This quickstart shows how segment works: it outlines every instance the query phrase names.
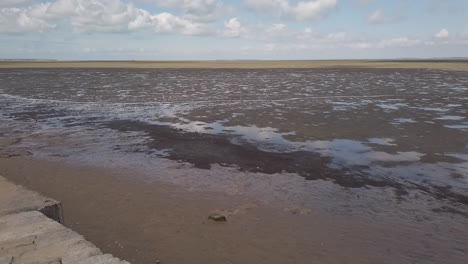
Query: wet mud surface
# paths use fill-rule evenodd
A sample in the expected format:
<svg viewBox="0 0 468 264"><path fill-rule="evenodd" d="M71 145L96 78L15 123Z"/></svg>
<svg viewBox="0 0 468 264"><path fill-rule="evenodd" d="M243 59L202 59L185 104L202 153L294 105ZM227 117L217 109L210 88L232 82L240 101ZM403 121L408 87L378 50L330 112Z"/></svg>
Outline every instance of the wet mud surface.
<svg viewBox="0 0 468 264"><path fill-rule="evenodd" d="M409 190L420 190L439 199L446 199L468 205L468 196L452 191L451 186L441 186L426 184L418 185L396 179L375 177L358 172L359 168L330 168L331 157L323 157L318 153L307 151L295 151L286 153L276 152L271 152L259 149L251 143L235 144L233 138L227 136L189 132L160 125L155 125L127 120L110 122L106 127L123 131L134 131L143 132L152 139L148 143L149 148L169 150L162 157L184 162L188 162L201 169L210 169L212 164L220 164L224 166L235 166L242 170L269 174L278 173L295 173L309 180L315 180L320 179L329 180L343 187L354 188L360 188L369 186L376 187L391 187L395 189L395 193L400 197L407 195Z"/></svg>
<svg viewBox="0 0 468 264"><path fill-rule="evenodd" d="M447 242L453 234L436 230L434 219L464 225L468 219L468 76L466 72L430 70L390 69L266 69L260 70L144 69L0 69L0 100L0 157L28 156L101 167L135 169L134 180L156 180L178 185L191 189L222 192L229 196L248 196L273 204L279 201L299 205L301 212L312 210L341 219L351 216L359 218L364 222L385 218L390 233L393 228L417 229L421 239L435 247L440 243L452 248L468 245L468 240ZM429 264L434 259L425 256ZM431 241L429 235L440 239Z"/></svg>
<svg viewBox="0 0 468 264"><path fill-rule="evenodd" d="M265 173L296 173L308 179L326 179L345 187L393 187L401 195L414 188L430 193L437 197L450 199L463 203L467 201L468 141L468 75L464 72L424 70L372 69L328 69L200 70L76 69L2 69L2 113L5 118L24 122L35 121L41 126L62 128L85 127L91 129L108 128L145 134L146 139L142 143L145 147L164 152L163 158L192 163L196 168L209 169L211 165L234 166L240 170ZM113 150L133 151L114 146Z"/></svg>

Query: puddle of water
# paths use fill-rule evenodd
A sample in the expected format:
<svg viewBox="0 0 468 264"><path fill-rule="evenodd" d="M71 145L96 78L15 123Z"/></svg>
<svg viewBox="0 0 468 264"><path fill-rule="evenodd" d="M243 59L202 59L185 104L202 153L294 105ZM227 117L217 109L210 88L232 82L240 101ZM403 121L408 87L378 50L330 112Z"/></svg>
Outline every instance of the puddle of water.
<svg viewBox="0 0 468 264"><path fill-rule="evenodd" d="M452 120L456 121L465 119L465 117L461 116L452 116L446 115L448 116L442 116L435 119L440 120Z"/></svg>
<svg viewBox="0 0 468 264"><path fill-rule="evenodd" d="M399 103L391 104L386 104L384 103L375 105L387 111L391 111L398 110L403 107L406 107L407 105L408 104Z"/></svg>
<svg viewBox="0 0 468 264"><path fill-rule="evenodd" d="M394 141L394 139L388 138L370 138L368 141L369 143L374 144L390 146L395 146L397 145L393 143Z"/></svg>
<svg viewBox="0 0 468 264"><path fill-rule="evenodd" d="M446 156L450 156L463 160L468 161L468 154L455 153L451 153L449 154L445 154Z"/></svg>
<svg viewBox="0 0 468 264"><path fill-rule="evenodd" d="M212 134L224 134L239 137L243 140L254 143L261 149L266 151L277 152L309 151L318 153L324 156L332 158L331 168L339 168L349 166L369 166L374 162L388 162L392 163L405 162L412 162L419 161L424 154L413 151L402 151L392 154L381 151L376 151L366 143L389 146L396 146L391 138L370 138L367 143L348 139L320 140L292 141L285 138L284 136L295 135L295 132L290 132L282 133L273 128L269 127L260 128L256 126L224 126L222 121L210 123L196 121L194 122L181 123L153 122L159 125L166 125L189 132Z"/></svg>
<svg viewBox="0 0 468 264"><path fill-rule="evenodd" d="M375 162L389 162L393 163L406 162L412 162L419 161L424 154L413 151L407 152L396 152L396 154L392 154L381 151L376 151L363 142L345 139L338 139L330 141L317 141L307 142L308 148L313 151L318 152L323 155L334 158L330 167L337 168L349 166L369 166Z"/></svg>
<svg viewBox="0 0 468 264"><path fill-rule="evenodd" d="M286 145L290 142L284 138L284 136L291 135L295 135L295 132L279 133L276 129L269 127L263 127L261 128L254 125L252 126L225 126L222 124L223 120L218 121L211 123L201 122L199 121L191 122L185 119L186 123L182 123L160 122L156 121L151 123L162 125L166 125L189 132L212 134L221 134L236 135L247 141L251 142L276 145Z"/></svg>
<svg viewBox="0 0 468 264"><path fill-rule="evenodd" d="M461 124L459 125L445 125L443 126L449 128L453 129L457 129L465 131L468 130L468 124Z"/></svg>
<svg viewBox="0 0 468 264"><path fill-rule="evenodd" d="M409 118L395 118L397 119L393 119L392 124L397 124L412 123L416 123L418 122L413 119Z"/></svg>
<svg viewBox="0 0 468 264"><path fill-rule="evenodd" d="M441 108L427 107L419 107L421 108L417 108L419 109L427 111L440 112L446 112L450 110L450 109L445 108Z"/></svg>
<svg viewBox="0 0 468 264"><path fill-rule="evenodd" d="M332 105L333 105L333 110L336 111L347 111L353 109L355 109L363 105L365 102L361 103L355 102L335 101L327 100L326 102Z"/></svg>

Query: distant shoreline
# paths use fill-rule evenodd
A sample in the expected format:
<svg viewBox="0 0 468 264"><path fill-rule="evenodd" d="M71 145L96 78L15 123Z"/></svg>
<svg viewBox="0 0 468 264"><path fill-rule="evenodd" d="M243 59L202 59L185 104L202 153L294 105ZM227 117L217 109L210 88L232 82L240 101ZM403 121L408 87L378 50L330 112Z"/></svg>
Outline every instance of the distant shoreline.
<svg viewBox="0 0 468 264"><path fill-rule="evenodd" d="M452 70L468 70L468 60L433 59L421 60L409 59L407 60L286 60L264 61L27 61L23 60L13 61L0 61L0 68L100 68L140 68L181 69L185 68L190 69L262 69L287 68L298 68L303 69L312 68L364 68L427 69Z"/></svg>

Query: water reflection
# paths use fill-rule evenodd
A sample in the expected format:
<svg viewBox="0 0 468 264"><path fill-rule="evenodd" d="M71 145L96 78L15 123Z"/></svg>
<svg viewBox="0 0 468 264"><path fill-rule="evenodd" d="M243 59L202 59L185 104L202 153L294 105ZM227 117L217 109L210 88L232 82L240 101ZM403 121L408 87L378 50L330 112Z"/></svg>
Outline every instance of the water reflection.
<svg viewBox="0 0 468 264"><path fill-rule="evenodd" d="M396 140L389 138L370 138L368 141L369 143L381 145L394 146L396 146L396 144L392 143Z"/></svg>
<svg viewBox="0 0 468 264"><path fill-rule="evenodd" d="M335 168L349 166L368 166L375 162L385 162L389 163L412 162L419 161L424 154L414 151L395 151L392 153L376 150L371 145L379 145L391 147L397 147L393 139L387 138L371 138L366 142L347 139L294 141L286 138L286 136L295 135L295 132L279 132L275 129L270 127L261 128L256 126L224 126L222 121L208 123L197 121L193 122L187 121L183 123L159 122L153 122L160 125L166 125L189 132L213 134L225 134L231 136L231 140L235 143L249 142L254 144L264 151L279 152L308 151L320 153L323 157L324 155L333 159L329 166Z"/></svg>
<svg viewBox="0 0 468 264"><path fill-rule="evenodd" d="M458 129L464 131L468 131L468 124L462 124L458 125L444 125L444 127L455 129Z"/></svg>
<svg viewBox="0 0 468 264"><path fill-rule="evenodd" d="M385 110L386 111L393 111L398 110L403 107L406 107L407 105L408 104L399 103L391 104L387 103L384 103L375 105Z"/></svg>
<svg viewBox="0 0 468 264"><path fill-rule="evenodd" d="M390 123L393 124L397 125L407 123L414 123L418 122L411 118L397 118L395 119Z"/></svg>
<svg viewBox="0 0 468 264"><path fill-rule="evenodd" d="M461 116L452 116L448 115L446 116L442 116L435 119L440 120L452 120L456 121L465 119L465 117Z"/></svg>
<svg viewBox="0 0 468 264"><path fill-rule="evenodd" d="M281 132L271 127L245 126L225 126L224 122L228 120L222 120L211 123L196 121L183 120L183 122L172 123L168 122L154 122L160 125L165 125L188 132L225 135L235 144L252 143L263 151L285 153L289 152L306 151L317 153L324 157L330 158L330 162L325 165L333 169L352 169L356 174L364 173L373 177L397 180L423 185L429 183L441 186L450 186L459 190L464 190L468 179L468 154L455 152L440 155L434 159L434 153L427 154L407 147L398 146L398 141L392 138L370 138L364 141L348 139L318 140L299 140L295 132ZM453 157L448 162L443 157Z"/></svg>

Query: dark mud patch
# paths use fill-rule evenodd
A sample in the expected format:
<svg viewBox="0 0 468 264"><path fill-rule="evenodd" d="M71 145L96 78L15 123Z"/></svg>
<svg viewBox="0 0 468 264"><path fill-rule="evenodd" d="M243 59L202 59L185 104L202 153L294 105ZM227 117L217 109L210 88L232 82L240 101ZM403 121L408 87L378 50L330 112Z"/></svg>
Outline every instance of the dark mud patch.
<svg viewBox="0 0 468 264"><path fill-rule="evenodd" d="M280 173L295 173L309 180L327 180L346 188L379 187L387 187L394 188L396 196L401 199L412 191L418 191L428 194L437 199L444 199L457 203L468 204L468 196L457 192L449 186L441 186L433 185L429 182L419 183L409 182L401 179L370 175L356 166L340 169L330 168L331 158L322 156L318 153L307 151L297 151L284 153L278 152L270 152L260 149L254 144L247 142L237 143L236 136L223 134L210 134L189 132L163 125L151 124L139 121L125 120L116 120L104 124L105 127L125 132L134 131L143 132L152 139L147 142L149 149L166 150L165 158L182 162L187 162L200 169L210 169L212 164L235 167L242 171L257 172L269 174Z"/></svg>
<svg viewBox="0 0 468 264"><path fill-rule="evenodd" d="M331 162L331 158L322 156L318 153L307 151L297 151L284 153L278 152L270 152L259 149L256 145L247 142L239 143L233 141L237 136L218 134L209 134L189 132L162 125L150 124L138 121L119 120L106 123L106 127L126 132L131 131L143 132L152 139L146 143L150 149L167 150L165 157L175 161L187 162L200 169L210 169L212 164L218 164L224 166L233 166L242 171L257 172L269 174L278 173L295 173L304 177L308 180L329 180L343 187L352 188L359 188L368 186L377 187L391 187L397 189L395 193L399 196L407 195L406 186L395 179L371 177L367 174L359 171L359 168L334 169L328 166Z"/></svg>

